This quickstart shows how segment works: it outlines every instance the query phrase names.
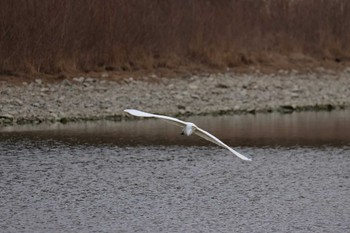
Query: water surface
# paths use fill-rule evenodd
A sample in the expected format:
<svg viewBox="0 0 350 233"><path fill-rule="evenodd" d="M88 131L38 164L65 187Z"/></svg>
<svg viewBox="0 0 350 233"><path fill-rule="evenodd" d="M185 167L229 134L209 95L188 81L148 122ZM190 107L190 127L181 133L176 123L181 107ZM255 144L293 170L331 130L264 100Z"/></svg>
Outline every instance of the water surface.
<svg viewBox="0 0 350 233"><path fill-rule="evenodd" d="M349 115L345 112L333 114L329 113L318 113L282 115L255 115L191 118L190 120L209 130L243 154L253 158L252 162L243 161L220 148L196 137L187 138L179 135L180 128L154 121L131 121L119 123L103 122L84 124L12 128L3 129L0 135L0 232L336 232L350 232L350 158Z"/></svg>

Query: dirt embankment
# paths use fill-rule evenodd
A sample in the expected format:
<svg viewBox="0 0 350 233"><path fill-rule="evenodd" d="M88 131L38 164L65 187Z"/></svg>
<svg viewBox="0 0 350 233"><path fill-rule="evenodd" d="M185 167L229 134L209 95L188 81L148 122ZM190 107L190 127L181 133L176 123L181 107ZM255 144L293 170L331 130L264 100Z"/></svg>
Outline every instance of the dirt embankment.
<svg viewBox="0 0 350 233"><path fill-rule="evenodd" d="M99 119L121 119L123 108L139 108L147 111L173 115L271 111L291 112L297 110L346 108L349 104L350 73L346 67L350 65L350 0L321 1L317 0L235 0L209 1L195 0L156 0L150 1L128 0L19 0L15 1L0 1L0 125L13 124Z"/></svg>

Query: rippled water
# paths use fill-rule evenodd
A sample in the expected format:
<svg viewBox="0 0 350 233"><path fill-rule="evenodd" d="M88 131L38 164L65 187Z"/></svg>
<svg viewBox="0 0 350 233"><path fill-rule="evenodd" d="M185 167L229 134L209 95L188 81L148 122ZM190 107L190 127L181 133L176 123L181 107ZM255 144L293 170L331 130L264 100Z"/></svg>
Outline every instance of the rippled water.
<svg viewBox="0 0 350 233"><path fill-rule="evenodd" d="M153 121L143 121L116 123L103 122L92 124L57 126L53 128L44 127L5 129L0 133L0 232L336 232L350 232L350 142L347 117L309 113L312 115L277 115L245 116L209 118L192 118L217 135L240 152L253 158L253 162L245 162L222 149L195 138L184 138L179 135L179 129ZM306 135L299 131L304 129L301 122L305 122Z"/></svg>

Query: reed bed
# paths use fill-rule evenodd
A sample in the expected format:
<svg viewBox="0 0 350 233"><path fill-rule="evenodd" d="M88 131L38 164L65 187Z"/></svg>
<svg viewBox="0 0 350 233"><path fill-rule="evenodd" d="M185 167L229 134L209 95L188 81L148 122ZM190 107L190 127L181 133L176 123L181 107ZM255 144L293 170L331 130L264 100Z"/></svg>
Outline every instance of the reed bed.
<svg viewBox="0 0 350 233"><path fill-rule="evenodd" d="M18 72L55 74L62 72L78 72L114 70L121 71L150 70L162 68L173 69L199 66L221 68L254 65L268 65L290 63L301 61L306 63L311 60L322 62L327 61L339 63L348 61L350 56L350 1L346 0L191 0L34 0L2 0L0 4L0 74L10 74Z"/></svg>

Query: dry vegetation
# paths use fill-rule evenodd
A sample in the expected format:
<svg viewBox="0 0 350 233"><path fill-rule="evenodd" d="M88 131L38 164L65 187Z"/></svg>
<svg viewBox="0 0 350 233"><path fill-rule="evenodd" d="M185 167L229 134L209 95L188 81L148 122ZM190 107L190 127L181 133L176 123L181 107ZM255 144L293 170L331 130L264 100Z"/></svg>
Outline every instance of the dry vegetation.
<svg viewBox="0 0 350 233"><path fill-rule="evenodd" d="M339 63L348 62L350 55L350 1L345 0L189 0L33 0L0 1L0 74L12 74L17 72L57 74L63 71L68 72L119 70L133 71L138 70L164 68L176 69L183 66L193 67L200 66L223 68L244 66L249 64L283 67L294 63L304 65L308 62L330 62Z"/></svg>

